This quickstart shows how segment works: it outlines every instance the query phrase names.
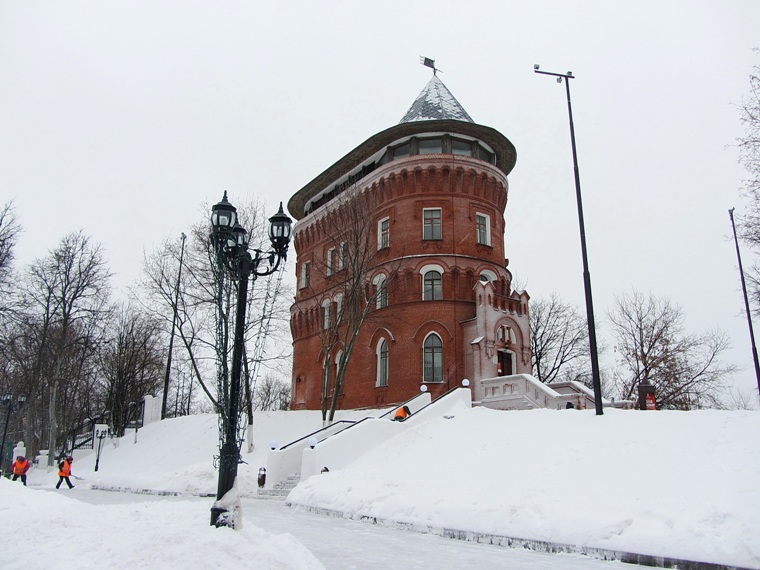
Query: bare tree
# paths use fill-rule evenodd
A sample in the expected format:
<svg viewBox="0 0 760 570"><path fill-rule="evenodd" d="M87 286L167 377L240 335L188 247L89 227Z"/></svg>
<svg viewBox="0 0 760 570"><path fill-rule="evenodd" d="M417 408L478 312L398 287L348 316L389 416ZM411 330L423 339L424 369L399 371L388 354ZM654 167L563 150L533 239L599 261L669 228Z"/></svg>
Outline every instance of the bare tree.
<svg viewBox="0 0 760 570"><path fill-rule="evenodd" d="M137 414L140 409L140 403L145 395L154 393L161 386L164 354L160 334L160 329L154 319L127 306L123 306L119 312L111 337L101 351L99 362L101 392L104 400L104 409L109 413L112 426L120 436L129 423L138 419Z"/></svg>
<svg viewBox="0 0 760 570"><path fill-rule="evenodd" d="M740 156L740 162L746 169L749 175L744 184L744 195L749 201L745 215L738 216L740 236L755 249L760 248L760 65L755 65L749 79L749 91L738 106L740 114L740 121L744 128L744 136L737 139ZM760 309L760 266L755 264L749 277L751 285L753 302L756 310Z"/></svg>
<svg viewBox="0 0 760 570"><path fill-rule="evenodd" d="M530 313L531 347L533 358L533 372L537 379L545 383L561 380L579 380L583 382L590 382L590 357L588 339L588 331L585 318L576 308L562 301L555 293L548 298L531 300Z"/></svg>
<svg viewBox="0 0 760 570"><path fill-rule="evenodd" d="M376 241L374 241L373 226L368 222L376 208L376 198L369 190L355 187L347 191L334 201L334 205L319 222L322 232L326 237L327 256L322 262L315 262L315 270L321 277L315 281L328 286L315 291L312 301L320 307L322 320L319 333L323 358L322 383L322 420L332 422L344 384L346 372L357 339L363 326L371 317L373 310L377 308L378 300L387 294L388 286L395 278L396 271L390 270L387 278L379 287L371 283L371 274L378 266Z"/></svg>
<svg viewBox="0 0 760 570"><path fill-rule="evenodd" d="M82 365L94 357L97 347L97 341L103 337L101 330L111 310L109 303L110 288L109 284L110 274L105 264L100 245L93 245L82 232L75 232L64 237L58 246L45 257L35 262L30 268L27 306L31 314L30 323L37 322L38 336L35 370L38 380L42 380L48 395L48 450L48 465L52 466L54 455L60 435L57 406L59 399L59 388L65 380L82 381L82 377L77 375L65 376L71 359L79 358ZM69 410L64 407L64 415Z"/></svg>
<svg viewBox="0 0 760 570"><path fill-rule="evenodd" d="M615 350L619 359L614 381L621 399L635 399L638 385L643 382L654 384L658 407L666 409L688 409L721 406L721 397L725 394L727 377L735 371L735 366L723 364L718 357L729 347L727 336L722 331L712 331L701 334L689 334L683 329L683 311L668 300L634 291L616 298L615 307L607 313L615 336Z"/></svg>
<svg viewBox="0 0 760 570"><path fill-rule="evenodd" d="M262 376L257 383L253 398L255 409L260 411L281 410L286 410L290 407L291 389L290 383L273 373L267 373Z"/></svg>
<svg viewBox="0 0 760 570"><path fill-rule="evenodd" d="M178 272L181 249L174 240L168 240L150 254L145 256L142 278L135 296L148 309L162 320L168 338L174 311L177 313L177 335L185 350L185 365L217 411L228 409L228 405L218 401L220 395L230 393L225 384L229 381L228 361L231 356L234 313L238 282L225 271L221 271L209 236L210 230L207 218L209 207L202 205L204 219L189 229L181 279ZM249 286L246 326L244 333L244 400L242 404L247 413L249 443L251 449L255 385L261 370L287 357L290 349L288 334L289 311L286 288L282 280L282 270L272 275L252 279ZM269 220L262 203L256 200L250 200L237 208L239 223L249 230L248 240L253 246L269 243ZM216 376L216 390L203 379L212 375ZM190 405L185 394L175 400L183 402L182 408L189 409ZM185 382L186 390L192 391L193 382Z"/></svg>
<svg viewBox="0 0 760 570"><path fill-rule="evenodd" d="M198 231L194 231L189 246L193 253L188 252L187 259L183 257L183 243L167 239L150 253L144 255L142 275L132 296L139 304L159 321L166 336L170 338L172 326L176 326L176 332L184 349L188 365L194 379L200 386L215 409L217 406L216 399L204 381L204 347L208 348L208 341L201 340L205 331L213 330L213 325L209 325L208 298L204 305L202 291L207 289L199 286L199 280L207 277L198 260L206 252L197 245ZM191 265L180 276L180 260Z"/></svg>
<svg viewBox="0 0 760 570"><path fill-rule="evenodd" d="M14 301L17 297L14 293L14 273L13 269L14 249L21 230L14 212L12 203L8 202L0 210L0 322L6 321L6 316L9 316L14 305Z"/></svg>

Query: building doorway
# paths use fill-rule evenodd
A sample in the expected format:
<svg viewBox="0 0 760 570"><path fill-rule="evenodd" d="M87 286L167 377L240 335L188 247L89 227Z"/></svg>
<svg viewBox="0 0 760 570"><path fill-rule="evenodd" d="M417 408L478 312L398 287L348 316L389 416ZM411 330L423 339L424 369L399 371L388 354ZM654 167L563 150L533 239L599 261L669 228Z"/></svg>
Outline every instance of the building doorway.
<svg viewBox="0 0 760 570"><path fill-rule="evenodd" d="M498 376L509 376L514 374L514 353L510 351L504 350L497 350L498 360Z"/></svg>

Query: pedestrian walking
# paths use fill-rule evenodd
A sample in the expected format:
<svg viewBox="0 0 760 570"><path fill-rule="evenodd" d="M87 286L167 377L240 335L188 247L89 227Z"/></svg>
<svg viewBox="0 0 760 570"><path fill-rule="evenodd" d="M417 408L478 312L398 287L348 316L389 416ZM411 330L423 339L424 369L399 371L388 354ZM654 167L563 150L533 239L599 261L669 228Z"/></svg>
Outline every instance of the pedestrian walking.
<svg viewBox="0 0 760 570"><path fill-rule="evenodd" d="M20 477L23 484L25 487L27 484L27 473L31 465L29 461L23 456L19 455L16 460L12 464L11 468L13 475L12 480L15 481Z"/></svg>
<svg viewBox="0 0 760 570"><path fill-rule="evenodd" d="M265 467L261 467L258 471L258 475L257 479L258 485L259 488L263 488L265 486L266 478L266 469Z"/></svg>
<svg viewBox="0 0 760 570"><path fill-rule="evenodd" d="M74 487L70 480L71 472L71 465L73 462L73 457L69 456L62 460L59 464L59 480L56 486L57 489L59 489L62 482L65 480L69 488L70 489Z"/></svg>

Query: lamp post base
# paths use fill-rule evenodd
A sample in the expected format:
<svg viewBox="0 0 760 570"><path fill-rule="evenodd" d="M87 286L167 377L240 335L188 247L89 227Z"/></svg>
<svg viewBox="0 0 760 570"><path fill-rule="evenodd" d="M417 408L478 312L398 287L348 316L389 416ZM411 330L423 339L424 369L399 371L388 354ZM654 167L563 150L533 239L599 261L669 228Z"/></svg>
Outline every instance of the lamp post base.
<svg viewBox="0 0 760 570"><path fill-rule="evenodd" d="M210 522L211 526L220 527L227 527L239 530L242 526L242 510L236 483L233 488L211 506L211 517Z"/></svg>
<svg viewBox="0 0 760 570"><path fill-rule="evenodd" d="M211 511L211 525L217 527L227 527L234 528L235 524L234 517L234 511L230 511L227 507L212 506Z"/></svg>

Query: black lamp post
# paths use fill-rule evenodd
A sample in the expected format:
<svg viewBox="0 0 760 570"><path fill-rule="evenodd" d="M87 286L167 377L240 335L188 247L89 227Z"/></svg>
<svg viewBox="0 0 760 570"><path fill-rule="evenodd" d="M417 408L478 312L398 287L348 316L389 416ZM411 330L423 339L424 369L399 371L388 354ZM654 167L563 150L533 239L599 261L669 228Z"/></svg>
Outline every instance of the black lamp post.
<svg viewBox="0 0 760 570"><path fill-rule="evenodd" d="M596 415L603 415L600 375L597 348L590 275L588 264L580 182L570 95L569 80L575 78L571 71L564 74L540 71L538 63L534 67L535 73L553 76L557 78L557 83L562 83L564 77L566 89L574 170L577 204L580 232L586 309L592 372L592 379L595 401Z"/></svg>
<svg viewBox="0 0 760 570"><path fill-rule="evenodd" d="M248 279L269 275L277 270L281 262L285 261L290 240L292 219L283 212L282 202L277 213L270 218L269 236L272 248L266 252L256 249L252 256L248 249L247 232L237 221L236 208L228 202L226 191L222 200L212 207L211 221L212 227L211 239L220 268L238 280L238 292L231 373L226 421L222 421L219 474L216 501L211 509L211 526L234 526L234 511L228 506L230 501L221 502L224 496L233 488L240 459L240 450L237 435L244 333L246 316Z"/></svg>
<svg viewBox="0 0 760 570"><path fill-rule="evenodd" d="M19 395L15 403L10 393L5 393L0 401L6 408L6 415L2 439L2 443L0 445L0 476L2 476L2 465L5 452L5 448L6 438L10 415L17 410L21 410L24 405L27 397L23 395Z"/></svg>
<svg viewBox="0 0 760 570"><path fill-rule="evenodd" d="M99 468L99 462L103 441L107 436L112 435L110 429L95 429L95 438L98 439L98 443L96 457L96 461L94 471L97 472Z"/></svg>

